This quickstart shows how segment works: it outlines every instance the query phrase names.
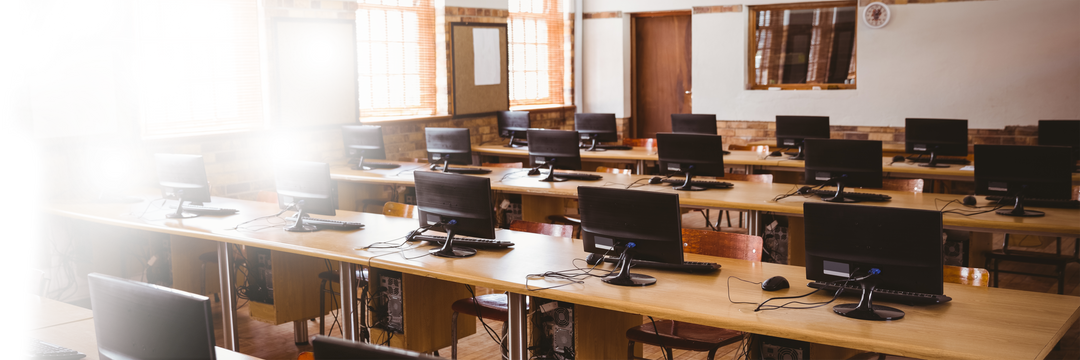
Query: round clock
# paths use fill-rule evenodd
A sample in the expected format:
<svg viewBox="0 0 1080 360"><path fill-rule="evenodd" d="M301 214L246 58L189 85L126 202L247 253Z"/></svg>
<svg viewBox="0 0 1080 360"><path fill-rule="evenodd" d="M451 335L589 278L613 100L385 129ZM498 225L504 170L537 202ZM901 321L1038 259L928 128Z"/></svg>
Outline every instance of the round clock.
<svg viewBox="0 0 1080 360"><path fill-rule="evenodd" d="M871 28L882 28L889 22L891 15L888 6L881 2L873 2L865 7L862 13L862 18L864 23Z"/></svg>

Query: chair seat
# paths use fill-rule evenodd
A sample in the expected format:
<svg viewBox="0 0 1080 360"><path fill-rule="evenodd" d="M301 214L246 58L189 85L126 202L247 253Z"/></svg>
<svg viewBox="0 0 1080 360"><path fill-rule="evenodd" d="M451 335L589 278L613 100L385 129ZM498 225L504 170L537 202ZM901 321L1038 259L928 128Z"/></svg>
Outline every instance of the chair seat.
<svg viewBox="0 0 1080 360"><path fill-rule="evenodd" d="M1014 250L1005 251L1001 249L997 249L984 253L986 257L1000 260L1033 263L1051 265L1064 265L1073 262L1079 261L1074 255L1067 255L1034 251Z"/></svg>
<svg viewBox="0 0 1080 360"><path fill-rule="evenodd" d="M493 320L505 322L508 321L508 302L507 295L503 294L488 294L484 295L479 295L474 298L467 298L456 301L452 304L452 310L456 312Z"/></svg>
<svg viewBox="0 0 1080 360"><path fill-rule="evenodd" d="M626 336L629 340L669 348L697 351L709 351L725 345L740 341L743 336L742 332L731 330L670 320L660 320L655 322L656 326L655 332L652 321L629 329L627 329Z"/></svg>
<svg viewBox="0 0 1080 360"><path fill-rule="evenodd" d="M338 271L333 270L329 271L325 271L318 274L319 279L330 281L336 283L340 281L340 276ZM367 285L367 281L362 279L368 279L368 272L366 268L356 270L357 282L357 287L362 287Z"/></svg>

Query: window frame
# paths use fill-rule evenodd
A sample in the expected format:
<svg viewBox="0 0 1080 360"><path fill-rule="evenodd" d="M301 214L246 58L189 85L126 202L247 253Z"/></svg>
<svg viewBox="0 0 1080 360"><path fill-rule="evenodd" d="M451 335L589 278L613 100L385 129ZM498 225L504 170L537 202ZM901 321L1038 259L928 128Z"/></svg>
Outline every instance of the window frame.
<svg viewBox="0 0 1080 360"><path fill-rule="evenodd" d="M812 84L756 84L756 55L758 51L757 24L757 16L759 11L768 10L791 10L814 9L829 7L846 7L851 6L856 8L856 16L854 28L855 33L852 48L852 60L850 66L857 66L857 44L860 12L858 10L859 6L857 0L845 0L841 1L829 1L798 3L762 5L748 6L748 51L746 55L746 90L768 90L776 88L783 90L850 90L857 89L857 75L851 84L828 83Z"/></svg>
<svg viewBox="0 0 1080 360"><path fill-rule="evenodd" d="M530 12L508 12L507 24L508 28L508 55L511 67L508 72L511 78L515 77L513 53L515 44L528 44L540 45L541 43L529 43L527 39L524 43L515 43L513 31L515 18L537 20L544 20L546 24L547 40L543 44L547 46L547 70L548 76L543 80L549 83L547 96L537 99L529 99L517 100L513 99L514 89L511 85L508 94L511 107L520 106L551 105L562 105L565 101L563 94L565 86L565 76L567 72L565 66L566 51L564 47L565 27L565 11L557 12L550 12L554 10L558 10L565 5L561 0L531 0L535 1L544 1L544 12L539 14ZM522 75L532 71L539 74L542 70L521 70ZM550 36L552 33L551 29L558 29L559 36ZM557 13L559 20L556 24L550 21ZM556 72L560 76L554 76Z"/></svg>
<svg viewBox="0 0 1080 360"><path fill-rule="evenodd" d="M420 0L421 5L413 7L376 4L370 4L363 2L357 2L356 12L365 9L394 10L416 12L420 28L416 33L424 34L426 30L430 30L432 43L426 46L423 42L423 35L417 41L419 47L417 60L420 72L419 76L420 106L392 107L368 109L358 106L365 102L359 97L366 92L361 90L361 77L373 77L369 71L363 71L359 68L361 52L366 51L368 45L377 41L357 39L357 63L358 111L360 120L425 118L439 115L437 71L438 62L436 58L438 46L436 32L438 14L435 0ZM430 71L425 71L425 62L430 62ZM422 11L431 11L431 17L423 15ZM359 31L359 20L358 16L355 20ZM391 41L382 41L383 44ZM403 43L410 42L406 39Z"/></svg>

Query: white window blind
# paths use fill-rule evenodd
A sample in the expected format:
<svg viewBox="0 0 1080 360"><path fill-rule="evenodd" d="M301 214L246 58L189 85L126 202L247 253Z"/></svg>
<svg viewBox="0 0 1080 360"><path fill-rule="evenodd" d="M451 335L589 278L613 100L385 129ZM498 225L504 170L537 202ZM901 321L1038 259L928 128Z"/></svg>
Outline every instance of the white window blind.
<svg viewBox="0 0 1080 360"><path fill-rule="evenodd" d="M413 115L421 116L435 114L435 15L432 0L359 0L356 15L360 117L406 116Z"/></svg>
<svg viewBox="0 0 1080 360"><path fill-rule="evenodd" d="M560 0L509 0L509 34L511 46L510 55L510 105L562 104L563 100L562 96L564 73L563 69L564 59L563 38L564 34L563 13Z"/></svg>

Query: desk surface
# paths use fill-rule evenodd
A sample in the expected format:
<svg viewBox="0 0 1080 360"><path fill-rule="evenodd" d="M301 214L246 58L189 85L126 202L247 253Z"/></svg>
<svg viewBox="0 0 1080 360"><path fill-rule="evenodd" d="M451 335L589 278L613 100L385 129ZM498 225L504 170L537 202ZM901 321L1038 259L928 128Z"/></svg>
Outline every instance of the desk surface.
<svg viewBox="0 0 1080 360"><path fill-rule="evenodd" d="M710 190L694 192L675 191L668 185L648 185L646 179L653 176L597 173L605 178L598 181L572 181L553 183L536 181L543 176L527 176L527 169L492 168L492 173L485 175L476 175L490 178L492 190L520 194L577 198L577 186L625 187L634 183L637 190L679 193L681 205L688 207L717 208L764 211L795 215L802 215L802 203L822 201L814 197L793 196L777 201L771 200L776 196L794 191L798 186L787 184L767 184L736 181L730 181L736 187L726 190ZM1053 236L1080 236L1080 209L1043 209L1047 216L1030 218L1017 218L998 215L993 212L971 216L948 213L943 216L945 226L952 229L998 231ZM335 180L368 183L413 185L412 171L426 171L426 165L403 163L399 169L366 171L352 170L344 166L331 167L331 175ZM879 203L866 202L860 204L916 209L939 210L950 200L961 200L964 195L934 194L876 190L861 190L867 192L886 194L892 197L892 201ZM951 204L948 209L967 209L955 204ZM978 205L987 205L986 201L980 197Z"/></svg>
<svg viewBox="0 0 1080 360"><path fill-rule="evenodd" d="M81 307L46 298L29 295L24 295L20 300L29 310L29 329L37 329L90 319L94 316L91 310Z"/></svg>
<svg viewBox="0 0 1080 360"><path fill-rule="evenodd" d="M29 336L47 343L58 345L84 353L86 360L95 360L99 359L98 349L93 318L30 331ZM258 358L219 347L215 347L217 360L260 360Z"/></svg>
<svg viewBox="0 0 1080 360"><path fill-rule="evenodd" d="M422 256L430 246L404 251L400 255L388 250L357 250L364 245L401 238L418 225L415 219L390 218L375 214L339 211L335 219L359 221L368 225L364 230L350 232L324 231L309 233L287 233L276 227L257 231L229 229L242 221L278 212L274 204L215 198L212 204L240 209L236 215L178 220L164 219L167 209L151 210L141 218L133 217L147 204L56 204L47 210L54 214L118 226L255 246L394 270L424 276L629 313L648 315L843 347L922 358L958 358L967 359L1012 358L1038 359L1044 357L1080 314L1080 297L945 284L945 293L955 299L951 303L921 307L895 305L908 313L906 319L890 322L865 322L834 315L829 307L804 310L752 311L753 305L734 305L725 300L728 293L737 301L761 301L769 297L807 293L804 271L801 267L690 255L686 259L716 261L724 266L718 275L694 275L645 269L637 271L658 277L657 285L643 288L630 288L607 285L593 278L583 284L536 292L526 289L525 275L574 268L572 259L585 257L580 243L570 239L499 230L496 237L516 242L514 249L481 252L473 258L451 259ZM789 278L794 288L765 294L757 286L736 281L728 289L728 275L757 282L777 274ZM527 285L538 287L554 284L538 279Z"/></svg>
<svg viewBox="0 0 1080 360"><path fill-rule="evenodd" d="M635 147L630 150L580 151L582 160L623 162L644 161L658 161L658 156L655 150L651 151L643 147ZM777 158L760 159L757 154L751 151L731 151L731 155L724 155L724 161L726 165L744 165L767 166L776 165ZM528 157L528 151L527 147L517 148L511 148L500 145L489 145L472 146L472 151L483 154L518 157Z"/></svg>

